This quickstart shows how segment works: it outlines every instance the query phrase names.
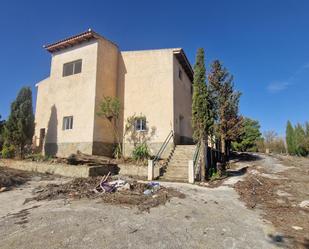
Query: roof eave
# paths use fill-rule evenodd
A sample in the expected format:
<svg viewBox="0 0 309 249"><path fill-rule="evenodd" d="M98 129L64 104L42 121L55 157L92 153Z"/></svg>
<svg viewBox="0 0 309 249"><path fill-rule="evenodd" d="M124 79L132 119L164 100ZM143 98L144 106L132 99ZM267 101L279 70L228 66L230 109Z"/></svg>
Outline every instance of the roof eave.
<svg viewBox="0 0 309 249"><path fill-rule="evenodd" d="M194 73L190 63L188 59L185 54L184 50L182 48L178 48L173 50L174 55L176 55L178 60L185 70L190 80L193 81L193 77Z"/></svg>

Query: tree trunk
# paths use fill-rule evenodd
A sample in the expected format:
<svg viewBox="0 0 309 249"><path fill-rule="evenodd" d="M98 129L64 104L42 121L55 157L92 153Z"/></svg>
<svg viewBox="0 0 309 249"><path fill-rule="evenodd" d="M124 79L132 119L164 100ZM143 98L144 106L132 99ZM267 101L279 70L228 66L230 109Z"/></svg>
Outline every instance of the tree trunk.
<svg viewBox="0 0 309 249"><path fill-rule="evenodd" d="M211 145L210 152L210 166L211 168L215 168L215 156L216 158L215 154L215 150L214 152L215 148L213 138L212 136L211 138L211 143L210 147Z"/></svg>
<svg viewBox="0 0 309 249"><path fill-rule="evenodd" d="M224 174L226 167L226 141L224 136L221 136L221 163L219 171L219 173L221 176L223 172Z"/></svg>
<svg viewBox="0 0 309 249"><path fill-rule="evenodd" d="M224 137L225 136L221 136L221 149L220 147L221 151L221 155L222 163L225 164L226 162L226 141Z"/></svg>
<svg viewBox="0 0 309 249"><path fill-rule="evenodd" d="M201 181L203 182L205 181L206 171L206 161L205 144L205 139L202 139L200 147L201 151L201 164L200 171Z"/></svg>
<svg viewBox="0 0 309 249"><path fill-rule="evenodd" d="M208 163L209 159L208 154L208 136L206 136L205 141L205 179L208 179L209 177L210 164Z"/></svg>

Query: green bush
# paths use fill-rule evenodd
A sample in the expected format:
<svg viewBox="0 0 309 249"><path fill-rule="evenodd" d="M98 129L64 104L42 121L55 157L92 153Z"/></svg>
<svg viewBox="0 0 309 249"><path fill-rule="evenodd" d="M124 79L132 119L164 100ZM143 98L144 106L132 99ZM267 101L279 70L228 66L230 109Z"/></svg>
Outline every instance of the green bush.
<svg viewBox="0 0 309 249"><path fill-rule="evenodd" d="M119 159L122 157L122 148L120 144L119 144L115 145L115 146L113 150L113 154L114 158Z"/></svg>
<svg viewBox="0 0 309 249"><path fill-rule="evenodd" d="M15 155L15 149L14 145L10 145L6 143L3 146L1 153L2 154L2 158L13 158Z"/></svg>
<svg viewBox="0 0 309 249"><path fill-rule="evenodd" d="M136 146L133 151L132 154L133 159L137 161L142 161L149 158L150 156L149 149L146 143L142 143L142 144Z"/></svg>

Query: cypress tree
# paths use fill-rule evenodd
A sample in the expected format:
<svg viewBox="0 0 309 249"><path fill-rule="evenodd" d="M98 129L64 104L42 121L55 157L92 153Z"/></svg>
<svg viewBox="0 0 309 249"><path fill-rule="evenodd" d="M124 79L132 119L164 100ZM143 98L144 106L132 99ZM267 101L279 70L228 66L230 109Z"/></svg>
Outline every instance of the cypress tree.
<svg viewBox="0 0 309 249"><path fill-rule="evenodd" d="M201 180L204 181L206 176L206 160L208 140L208 136L211 128L213 124L212 109L212 105L210 101L206 83L206 72L204 52L204 48L199 48L197 52L195 65L194 66L193 94L192 105L192 117L193 137L196 142L200 143L201 148Z"/></svg>
<svg viewBox="0 0 309 249"><path fill-rule="evenodd" d="M224 68L219 60L215 60L211 66L211 71L208 78L209 80L209 90L211 97L211 99L214 103L216 131L217 136L220 137L221 146L221 160L223 164L223 171L225 170L225 166L227 158L227 148L231 141L236 140L240 136L242 129L242 118L238 114L239 102L240 96L240 92L234 90L233 77L229 73L226 68Z"/></svg>
<svg viewBox="0 0 309 249"><path fill-rule="evenodd" d="M1 120L1 114L0 116L0 150L1 152L4 140L4 129L5 121L3 120Z"/></svg>
<svg viewBox="0 0 309 249"><path fill-rule="evenodd" d="M294 129L290 121L287 122L286 131L286 141L288 154L293 155L295 155L296 150L295 152L296 147L295 149L295 144Z"/></svg>
<svg viewBox="0 0 309 249"><path fill-rule="evenodd" d="M18 155L22 158L24 154L24 149L26 145L30 145L32 143L32 139L34 132L34 119L32 103L32 93L30 87L23 87L20 91L15 101L11 105L11 112L9 117L5 125L4 135L5 137L5 144L13 145L17 151Z"/></svg>
<svg viewBox="0 0 309 249"><path fill-rule="evenodd" d="M302 125L301 124L297 124L294 129L295 148L295 151L296 155L301 156L307 156L307 153L305 143L305 131Z"/></svg>

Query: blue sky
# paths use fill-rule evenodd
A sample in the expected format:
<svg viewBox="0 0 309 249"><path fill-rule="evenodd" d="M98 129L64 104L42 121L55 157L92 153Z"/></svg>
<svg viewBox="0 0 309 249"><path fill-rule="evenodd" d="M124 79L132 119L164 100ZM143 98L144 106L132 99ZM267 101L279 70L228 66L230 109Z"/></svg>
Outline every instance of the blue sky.
<svg viewBox="0 0 309 249"><path fill-rule="evenodd" d="M252 1L248 0L194 1L137 1L133 0L127 1L25 1L3 0L0 4L0 82L1 86L0 105L0 113L4 118L8 116L10 105L20 88L25 85L32 87L35 94L35 83L49 76L50 56L42 47L43 44L49 43L86 30L90 27L104 36L117 43L122 50L131 50L176 47L182 47L193 65L197 48L202 47L206 50L207 66L213 59L220 59L234 76L236 88L243 92L240 108L242 114L260 121L263 131L272 129L284 136L286 122L289 118L293 123L309 121L309 13L309 1L293 0Z"/></svg>

